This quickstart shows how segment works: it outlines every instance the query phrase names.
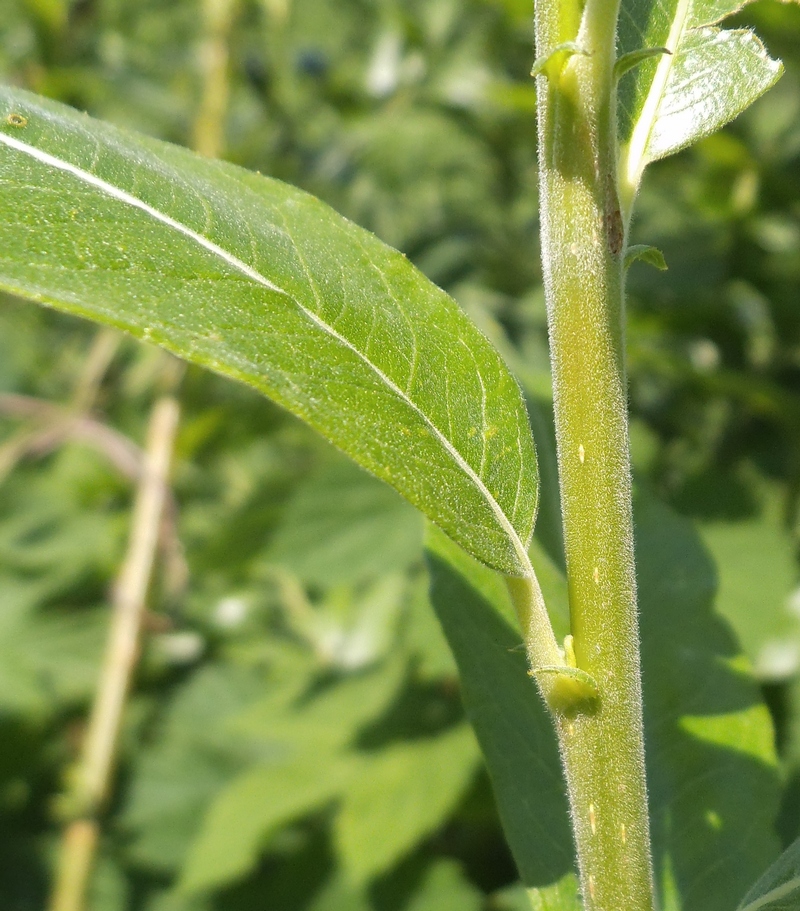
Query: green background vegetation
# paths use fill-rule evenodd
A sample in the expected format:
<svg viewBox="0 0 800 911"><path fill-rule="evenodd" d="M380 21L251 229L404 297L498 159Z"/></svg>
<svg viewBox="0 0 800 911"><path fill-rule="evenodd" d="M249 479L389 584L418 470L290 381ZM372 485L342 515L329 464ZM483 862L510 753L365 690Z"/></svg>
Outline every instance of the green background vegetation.
<svg viewBox="0 0 800 911"><path fill-rule="evenodd" d="M91 911L337 911L516 909L521 896L477 745L464 716L454 663L428 603L420 518L393 493L358 470L300 424L250 391L189 367L179 381L183 412L174 477L177 512L151 603L150 631L125 730L118 786L107 816ZM638 483L693 520L718 567L718 609L729 621L760 680L775 722L785 792L776 827L784 846L800 834L800 590L796 589L800 516L800 7L761 1L742 14L787 66L783 80L729 129L648 170L632 240L661 247L670 266L666 275L636 263L630 272L629 351L634 465ZM502 351L542 416L548 414L549 370L538 249L530 0L240 0L228 35L230 92L221 122L224 158L304 187L398 248L455 297ZM0 400L0 908L21 911L43 908L85 713L94 688L107 617L108 593L124 553L133 486L106 454L72 439L53 416L23 421ZM185 145L203 145L216 126L205 121L214 5L194 0L6 0L0 13L0 77L128 127ZM151 403L182 371L167 355L6 297L0 304L0 389L85 411L140 445ZM552 482L543 492L540 542L557 563ZM691 636L656 625L665 647L692 647ZM711 672L695 686L714 688ZM658 640L644 654L658 660ZM104 364L93 384L89 366Z"/></svg>

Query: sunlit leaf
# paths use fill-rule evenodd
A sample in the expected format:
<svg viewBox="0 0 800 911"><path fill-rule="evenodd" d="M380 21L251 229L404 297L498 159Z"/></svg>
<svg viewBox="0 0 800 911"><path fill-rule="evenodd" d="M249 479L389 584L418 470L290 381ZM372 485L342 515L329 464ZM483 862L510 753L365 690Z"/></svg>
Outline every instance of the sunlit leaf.
<svg viewBox="0 0 800 911"><path fill-rule="evenodd" d="M763 513L744 520L704 522L700 528L703 540L717 561L719 580L718 610L729 620L761 679L775 682L791 678L800 668L800 619L796 602L797 568L794 543L791 536L782 524L782 503L773 495L768 498Z"/></svg>
<svg viewBox="0 0 800 911"><path fill-rule="evenodd" d="M748 0L623 0L620 20L620 55L633 54L647 48L664 48L667 52L645 58L622 78L620 88L620 136L623 147L620 176L623 189L635 194L644 169L649 162L669 155L712 133L739 114L775 83L782 73L781 62L771 59L760 41L750 30L727 30L716 27L715 23L743 7Z"/></svg>
<svg viewBox="0 0 800 911"><path fill-rule="evenodd" d="M407 911L481 911L485 906L483 893L467 879L457 863L448 859L439 859L427 870L419 887L416 891L407 907Z"/></svg>
<svg viewBox="0 0 800 911"><path fill-rule="evenodd" d="M0 246L3 250L0 288L123 329L197 363L254 386L301 417L378 477L386 480L479 559L513 574L527 571L526 545L533 527L537 494L534 450L520 391L499 356L449 297L423 277L406 259L310 196L281 183L92 121L72 110L7 87L0 92Z"/></svg>
<svg viewBox="0 0 800 911"><path fill-rule="evenodd" d="M581 904L577 879L576 875L570 873L557 882L550 886L528 890L528 896L530 903L531 911L581 911Z"/></svg>

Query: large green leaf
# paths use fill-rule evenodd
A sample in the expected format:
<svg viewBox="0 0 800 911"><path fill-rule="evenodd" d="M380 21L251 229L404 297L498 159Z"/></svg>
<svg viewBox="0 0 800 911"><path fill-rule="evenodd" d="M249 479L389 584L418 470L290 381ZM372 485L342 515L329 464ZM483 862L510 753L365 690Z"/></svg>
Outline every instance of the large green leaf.
<svg viewBox="0 0 800 911"><path fill-rule="evenodd" d="M228 734L234 739L247 737L262 760L250 767L220 789L199 826L198 835L191 844L181 876L181 888L188 893L218 888L250 871L270 839L281 826L316 809L342 793L349 776L346 747L353 741L360 727L380 713L395 694L405 672L405 661L396 659L371 672L348 676L309 695L309 680L298 675L298 679L279 686L231 719Z"/></svg>
<svg viewBox="0 0 800 911"><path fill-rule="evenodd" d="M337 458L296 489L265 556L292 571L306 584L324 586L361 582L380 573L404 569L419 556L421 549L422 525L419 515L391 490L343 458Z"/></svg>
<svg viewBox="0 0 800 911"><path fill-rule="evenodd" d="M743 7L749 0L622 0L619 41L621 55L633 54L644 49L663 48L670 52L648 57L622 77L620 88L620 136L623 147L620 172L622 183L635 192L647 163L671 154L712 133L734 118L775 83L782 73L782 64L770 58L759 39L750 30L721 30L714 24Z"/></svg>
<svg viewBox="0 0 800 911"><path fill-rule="evenodd" d="M466 877L462 871L459 864L452 860L444 858L435 861L425 873L423 880L407 906L405 911L481 911L485 906L484 895Z"/></svg>
<svg viewBox="0 0 800 911"><path fill-rule="evenodd" d="M336 841L344 869L353 882L361 883L387 871L421 841L442 826L452 813L474 776L480 758L470 726L465 723L432 737L409 740L387 745L382 749L353 756L351 767L352 778L343 797L342 807L336 821Z"/></svg>
<svg viewBox="0 0 800 911"><path fill-rule="evenodd" d="M279 182L93 121L70 109L14 89L0 89L0 288L125 330L193 361L254 386L311 424L364 467L391 484L477 558L504 571L517 574L528 570L525 546L532 532L537 496L535 455L520 391L497 353L446 294L429 282L407 260L312 197Z"/></svg>
<svg viewBox="0 0 800 911"><path fill-rule="evenodd" d="M464 702L488 766L505 832L522 879L527 886L547 885L569 871L572 863L572 843L567 805L553 728L528 672L525 654L503 579L474 561L449 540L430 529L428 536L428 553L432 576L432 601L456 659L460 673Z"/></svg>
<svg viewBox="0 0 800 911"><path fill-rule="evenodd" d="M762 680L776 682L790 678L800 669L800 619L792 594L797 582L797 568L794 542L784 526L780 502L776 495L767 499L763 513L745 520L704 522L700 527L702 538L717 562L719 577L718 609L732 625L744 649Z"/></svg>
<svg viewBox="0 0 800 911"><path fill-rule="evenodd" d="M253 767L226 787L212 805L204 821L199 835L192 844L182 873L180 889L187 893L207 890L237 879L252 869L269 837L281 826L311 812L337 796L342 782L344 767L337 757L325 756L323 761L318 757L293 758L289 762Z"/></svg>
<svg viewBox="0 0 800 911"><path fill-rule="evenodd" d="M800 840L793 843L756 883L739 905L737 911L795 911L800 905Z"/></svg>
<svg viewBox="0 0 800 911"><path fill-rule="evenodd" d="M689 523L641 496L636 503L637 552L648 773L657 878L664 911L730 911L747 887L778 853L773 825L779 792L770 719L727 627L711 611L715 585L714 570ZM434 603L460 667L465 703L485 755L507 837L526 887L550 886L570 870L573 855L554 733L529 675L504 587L496 574L476 563L437 531L429 535ZM551 598L556 597L554 577L550 579Z"/></svg>

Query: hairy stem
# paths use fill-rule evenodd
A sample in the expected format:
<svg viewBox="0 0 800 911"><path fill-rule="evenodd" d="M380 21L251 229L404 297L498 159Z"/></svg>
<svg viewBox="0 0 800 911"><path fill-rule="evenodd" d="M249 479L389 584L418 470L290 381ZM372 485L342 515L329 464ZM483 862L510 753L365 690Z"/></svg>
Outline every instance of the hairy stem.
<svg viewBox="0 0 800 911"><path fill-rule="evenodd" d="M146 596L152 573L167 494L167 481L178 417L178 405L172 398L163 398L155 405L150 422L145 459L135 505L129 549L114 593L112 622L95 702L92 710L82 756L69 799L77 816L65 830L56 881L50 904L51 911L83 911L99 833L97 818L106 800L112 777L124 706L138 659L140 634Z"/></svg>
<svg viewBox="0 0 800 911"><path fill-rule="evenodd" d="M554 381L555 409L572 635L577 666L592 677L598 689L592 709L557 715L557 727L568 786L584 904L588 911L650 911L654 908L645 779L623 333L625 232L618 199L615 93L613 71L618 0L587 0L582 8L568 0L536 0L537 58L545 61L563 42L573 42L566 52L561 49L538 78L542 247Z"/></svg>

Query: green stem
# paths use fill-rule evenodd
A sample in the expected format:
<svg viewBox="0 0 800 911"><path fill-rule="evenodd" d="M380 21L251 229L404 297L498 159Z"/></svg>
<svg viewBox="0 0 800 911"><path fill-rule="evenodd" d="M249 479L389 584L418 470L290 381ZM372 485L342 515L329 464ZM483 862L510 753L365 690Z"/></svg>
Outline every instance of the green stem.
<svg viewBox="0 0 800 911"><path fill-rule="evenodd" d="M229 66L231 31L239 0L203 0L203 14L205 35L200 50L200 59L202 71L202 88L199 108L194 125L193 146L198 153L211 158L220 158L224 150L225 122L230 92L230 79Z"/></svg>
<svg viewBox="0 0 800 911"><path fill-rule="evenodd" d="M577 3L566 0L537 0L536 22L537 57L542 60L563 42L573 42L577 51L538 77L542 249L551 343L559 465L572 632L577 666L595 680L599 693L592 710L555 716L568 787L584 903L588 911L650 911L654 908L645 779L624 354L624 228L618 199L615 88L613 74L615 34L619 0L586 0L575 31Z"/></svg>

